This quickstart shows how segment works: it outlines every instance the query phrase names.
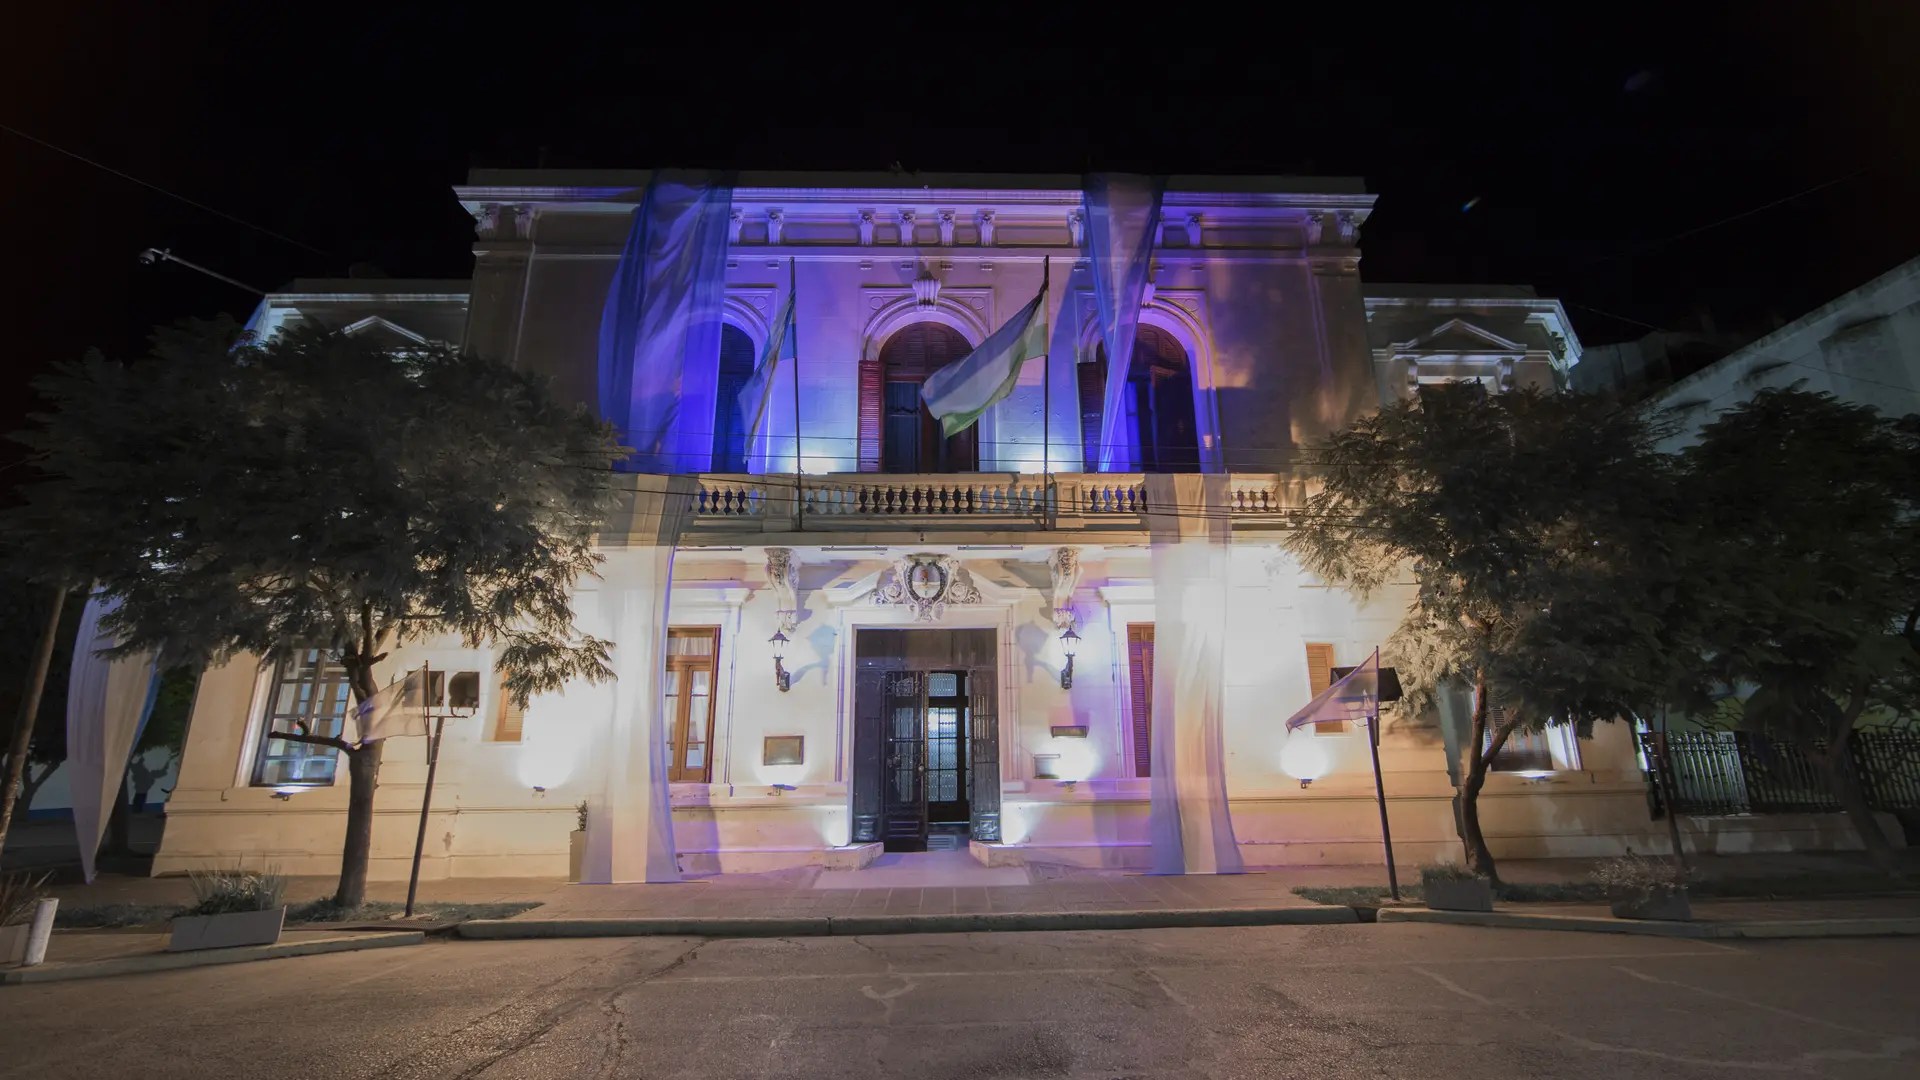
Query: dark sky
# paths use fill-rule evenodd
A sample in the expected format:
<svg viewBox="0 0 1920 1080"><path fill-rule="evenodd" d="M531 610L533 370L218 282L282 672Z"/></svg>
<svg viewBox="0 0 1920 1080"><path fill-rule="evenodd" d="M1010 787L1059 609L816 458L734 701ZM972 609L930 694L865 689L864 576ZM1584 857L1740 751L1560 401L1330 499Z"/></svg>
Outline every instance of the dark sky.
<svg viewBox="0 0 1920 1080"><path fill-rule="evenodd" d="M0 79L0 122L317 248L272 239L0 131L0 188L13 284L0 427L17 428L28 375L93 344L124 354L159 320L252 308L248 295L171 266L137 266L135 252L156 245L266 289L370 261L394 276L466 276L472 227L449 193L471 165L643 167L661 163L744 167L1078 172L1087 169L1361 175L1381 200L1363 239L1368 281L1525 282L1564 299L1588 344L1694 323L1706 307L1726 326L1797 315L1919 252L1920 6L1911 3L1606 5L1587 15L1535 4L1487 14L1448 4L1413 19L1388 6L1348 5L1324 25L1275 5L1239 19L1173 4L1143 21L1029 3L1012 8L916 3L871 10L687 5L679 23L660 24L653 4L621 5L622 16L562 14L571 5L356 8L347 4L214 5L47 5L10 19L14 47Z"/></svg>

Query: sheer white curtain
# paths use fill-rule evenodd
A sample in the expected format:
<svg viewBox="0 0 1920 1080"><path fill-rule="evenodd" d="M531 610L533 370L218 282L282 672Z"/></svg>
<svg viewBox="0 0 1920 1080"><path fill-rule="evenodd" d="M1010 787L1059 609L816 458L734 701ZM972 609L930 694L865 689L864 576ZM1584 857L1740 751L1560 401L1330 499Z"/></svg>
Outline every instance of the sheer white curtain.
<svg viewBox="0 0 1920 1080"><path fill-rule="evenodd" d="M152 654L112 661L96 654L115 645L115 640L101 629L101 620L119 606L119 600L98 593L87 600L76 637L70 670L66 719L68 751L65 764L84 879L90 883L95 877L95 857L114 804L121 798L130 754L152 709L158 686L158 675Z"/></svg>
<svg viewBox="0 0 1920 1080"><path fill-rule="evenodd" d="M1239 873L1243 868L1228 807L1223 730L1228 554L1231 526L1227 516L1227 477L1223 475L1157 474L1145 477L1156 614L1151 744L1150 835L1154 873Z"/></svg>
<svg viewBox="0 0 1920 1080"><path fill-rule="evenodd" d="M616 682L592 697L595 729L588 751L593 771L582 882L679 882L671 814L663 675L665 665L674 546L691 506L694 485L689 477L634 476L635 494L630 513L609 523L607 536L624 542L609 549L591 611L583 601L582 622L613 641Z"/></svg>

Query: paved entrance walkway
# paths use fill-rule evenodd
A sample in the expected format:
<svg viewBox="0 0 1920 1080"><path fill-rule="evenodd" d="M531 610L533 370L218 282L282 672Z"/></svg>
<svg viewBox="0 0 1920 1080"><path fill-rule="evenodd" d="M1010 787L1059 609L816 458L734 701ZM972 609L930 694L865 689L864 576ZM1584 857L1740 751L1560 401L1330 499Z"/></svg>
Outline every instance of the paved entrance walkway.
<svg viewBox="0 0 1920 1080"><path fill-rule="evenodd" d="M1291 892L1298 879L1284 872L1218 876L1159 877L1120 871L1064 871L1059 868L983 868L964 851L885 855L872 868L856 871L829 871L811 868L756 875L728 875L673 885L574 885L548 893L542 906L515 918L525 921L612 918L726 918L993 913L1054 913L1078 911L1301 908L1314 906Z"/></svg>

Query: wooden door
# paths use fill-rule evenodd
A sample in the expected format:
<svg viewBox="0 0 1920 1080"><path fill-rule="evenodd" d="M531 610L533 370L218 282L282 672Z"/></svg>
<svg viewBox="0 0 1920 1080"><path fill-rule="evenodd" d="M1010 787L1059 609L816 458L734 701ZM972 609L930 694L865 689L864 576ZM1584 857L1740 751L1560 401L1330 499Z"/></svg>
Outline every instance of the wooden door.
<svg viewBox="0 0 1920 1080"><path fill-rule="evenodd" d="M669 631L667 664L662 679L670 747L669 780L673 782L710 782L712 763L714 702L718 633L718 627L674 628Z"/></svg>

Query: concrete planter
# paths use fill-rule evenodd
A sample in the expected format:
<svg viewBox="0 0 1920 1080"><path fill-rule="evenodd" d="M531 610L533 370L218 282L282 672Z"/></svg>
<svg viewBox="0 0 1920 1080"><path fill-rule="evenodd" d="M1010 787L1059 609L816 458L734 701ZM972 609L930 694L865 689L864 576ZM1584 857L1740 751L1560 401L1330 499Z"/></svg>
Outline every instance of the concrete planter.
<svg viewBox="0 0 1920 1080"><path fill-rule="evenodd" d="M179 916L172 921L167 952L179 952L277 943L281 932L287 908L281 907L260 911L226 913L207 916Z"/></svg>
<svg viewBox="0 0 1920 1080"><path fill-rule="evenodd" d="M1427 907L1436 910L1480 912L1490 912L1493 908L1493 896L1490 884L1485 878L1466 879L1432 879L1423 881L1422 886Z"/></svg>
<svg viewBox="0 0 1920 1080"><path fill-rule="evenodd" d="M0 966L18 966L24 961L30 933L30 924L24 923L0 927Z"/></svg>
<svg viewBox="0 0 1920 1080"><path fill-rule="evenodd" d="M586 834L584 830L577 830L569 834L569 869L568 880L571 884L580 882L584 854Z"/></svg>
<svg viewBox="0 0 1920 1080"><path fill-rule="evenodd" d="M1691 921L1690 895L1684 886L1655 886L1643 888L1619 887L1609 888L1609 897L1612 914L1617 918L1628 919L1674 921Z"/></svg>

